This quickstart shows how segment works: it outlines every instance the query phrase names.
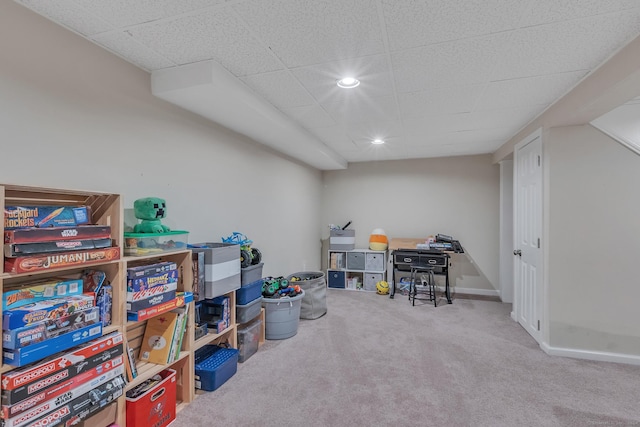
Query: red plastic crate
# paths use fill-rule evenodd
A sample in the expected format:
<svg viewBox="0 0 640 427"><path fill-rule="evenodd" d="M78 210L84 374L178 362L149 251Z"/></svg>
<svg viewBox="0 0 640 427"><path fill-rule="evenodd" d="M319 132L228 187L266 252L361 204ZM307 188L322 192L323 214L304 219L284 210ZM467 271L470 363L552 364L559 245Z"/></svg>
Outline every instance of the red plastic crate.
<svg viewBox="0 0 640 427"><path fill-rule="evenodd" d="M159 374L163 379L152 388L140 396L134 398L126 397L126 414L128 426L165 427L176 418L176 371L171 369L166 369Z"/></svg>

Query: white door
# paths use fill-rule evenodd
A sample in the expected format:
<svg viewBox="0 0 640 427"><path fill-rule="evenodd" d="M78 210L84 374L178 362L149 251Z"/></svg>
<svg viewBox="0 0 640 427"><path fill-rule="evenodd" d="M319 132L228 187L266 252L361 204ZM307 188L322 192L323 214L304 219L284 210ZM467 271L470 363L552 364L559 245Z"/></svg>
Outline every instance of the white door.
<svg viewBox="0 0 640 427"><path fill-rule="evenodd" d="M514 308L516 320L540 343L541 340L542 304L542 213L542 153L541 132L538 131L515 146L514 153L514 295L515 302Z"/></svg>

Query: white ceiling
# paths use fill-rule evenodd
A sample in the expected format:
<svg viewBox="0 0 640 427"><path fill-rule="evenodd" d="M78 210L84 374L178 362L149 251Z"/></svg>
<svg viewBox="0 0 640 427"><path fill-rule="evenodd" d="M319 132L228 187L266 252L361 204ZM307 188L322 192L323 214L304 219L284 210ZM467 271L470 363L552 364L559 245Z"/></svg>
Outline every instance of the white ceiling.
<svg viewBox="0 0 640 427"><path fill-rule="evenodd" d="M154 93L321 169L342 168L348 162L492 153L621 47L640 34L640 0L172 0L14 0L68 28L143 69L182 83L171 95ZM199 101L187 96L204 83L189 79L194 67L205 67L210 74ZM339 89L334 82L346 74L362 80L356 89ZM245 101L229 108L230 88L242 91ZM384 138L388 143L377 147L370 144L373 138ZM202 109L207 103L216 104L210 113ZM235 115L246 120L228 120Z"/></svg>

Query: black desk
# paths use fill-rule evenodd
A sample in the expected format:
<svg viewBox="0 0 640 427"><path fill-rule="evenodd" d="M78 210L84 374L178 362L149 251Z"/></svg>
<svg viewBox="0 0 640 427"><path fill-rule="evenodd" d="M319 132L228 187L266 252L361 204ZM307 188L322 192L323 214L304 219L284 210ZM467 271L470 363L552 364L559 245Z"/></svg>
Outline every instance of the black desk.
<svg viewBox="0 0 640 427"><path fill-rule="evenodd" d="M393 286L390 291L390 298L394 298L396 286L396 271L403 271L410 272L412 264L418 263L434 267L433 274L440 275L444 275L446 284L445 289L446 296L448 304L452 304L450 292L449 275L448 276L449 266L449 255L448 253L431 249L413 249L400 248L393 249L390 255L393 261Z"/></svg>

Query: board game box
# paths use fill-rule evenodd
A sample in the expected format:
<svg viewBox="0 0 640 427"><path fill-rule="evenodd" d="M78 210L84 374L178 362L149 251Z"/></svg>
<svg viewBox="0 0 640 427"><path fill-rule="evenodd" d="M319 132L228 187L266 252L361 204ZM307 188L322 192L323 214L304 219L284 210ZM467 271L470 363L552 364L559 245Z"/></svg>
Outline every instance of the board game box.
<svg viewBox="0 0 640 427"><path fill-rule="evenodd" d="M47 299L79 295L83 293L83 280L78 279L52 278L32 282L19 288L5 291L2 295L2 310L4 311L20 307Z"/></svg>
<svg viewBox="0 0 640 427"><path fill-rule="evenodd" d="M94 249L107 248L112 246L112 242L110 238L102 239L68 240L61 241L26 243L4 244L4 253L5 257L16 257L20 256L70 251L74 251Z"/></svg>
<svg viewBox="0 0 640 427"><path fill-rule="evenodd" d="M170 270L164 272L127 280L127 292L136 292L145 290L158 285L163 285L176 282L178 281L178 270Z"/></svg>
<svg viewBox="0 0 640 427"><path fill-rule="evenodd" d="M4 211L4 229L8 230L33 227L56 227L73 226L91 223L90 212L88 206L5 206Z"/></svg>
<svg viewBox="0 0 640 427"><path fill-rule="evenodd" d="M67 252L42 256L23 256L15 258L5 258L4 271L7 273L29 273L79 265L83 265L108 261L116 260L120 258L120 247L108 247L110 248L75 251L73 252Z"/></svg>
<svg viewBox="0 0 640 427"><path fill-rule="evenodd" d="M94 307L89 309L75 312L67 316L56 319L50 319L27 326L2 332L3 337L2 346L6 349L16 349L26 347L69 332L97 323L99 320L99 307Z"/></svg>
<svg viewBox="0 0 640 427"><path fill-rule="evenodd" d="M126 303L126 311L137 312L144 309L149 309L164 302L172 300L176 298L176 287L174 287L165 292L156 293L148 298L138 300ZM163 288L165 285L162 285L158 288ZM167 286L172 286L171 285L166 285Z"/></svg>
<svg viewBox="0 0 640 427"><path fill-rule="evenodd" d="M8 230L4 230L4 244L19 244L71 240L104 239L111 237L111 227L103 225L81 225L79 226L61 227L31 228Z"/></svg>
<svg viewBox="0 0 640 427"><path fill-rule="evenodd" d="M166 272L172 270L177 270L177 264L173 262L161 262L157 263L135 266L131 266L127 268L127 279L132 279Z"/></svg>
<svg viewBox="0 0 640 427"><path fill-rule="evenodd" d="M88 309L94 307L94 301L95 295L92 293L85 294L62 298L48 299L25 305L21 307L3 312L3 317L2 326L3 330L11 330L29 325L46 320L54 320L71 314L77 311Z"/></svg>
<svg viewBox="0 0 640 427"><path fill-rule="evenodd" d="M7 349L3 349L3 362L13 366L23 366L32 363L59 352L64 351L100 336L102 332L102 327L101 323L97 323L58 336L39 343L22 348L11 350Z"/></svg>
<svg viewBox="0 0 640 427"><path fill-rule="evenodd" d="M97 355L96 361L103 360L105 355L108 350L115 348L119 350L119 354L122 354L123 333L115 332L99 338L81 347L61 355L58 355L42 361L35 365L6 372L2 376L2 404L7 404L5 396L7 391L14 390L32 384L69 367L76 366L75 370L79 373L82 371L76 367L81 364L83 367L88 368L84 362L92 362Z"/></svg>

